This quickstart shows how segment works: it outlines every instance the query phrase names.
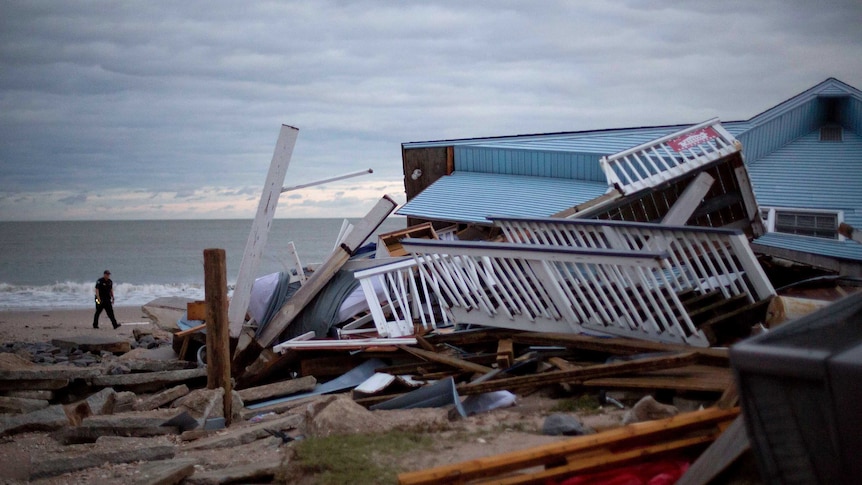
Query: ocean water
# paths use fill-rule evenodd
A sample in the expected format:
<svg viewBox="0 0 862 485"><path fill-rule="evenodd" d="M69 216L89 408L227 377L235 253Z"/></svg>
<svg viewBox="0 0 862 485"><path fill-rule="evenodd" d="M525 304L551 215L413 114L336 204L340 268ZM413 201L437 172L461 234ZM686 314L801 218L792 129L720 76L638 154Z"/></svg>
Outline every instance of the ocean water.
<svg viewBox="0 0 862 485"><path fill-rule="evenodd" d="M93 286L105 269L111 270L117 306L139 306L160 297L178 296L195 299L204 299L203 249L220 248L226 251L228 286L234 285L253 220L167 220L163 221L70 221L48 222L0 222L0 310L76 309L93 307ZM274 219L257 276L294 269L294 261L288 250L288 243L293 241L302 265L323 262L333 250L344 219ZM390 232L406 227L406 219L399 217L389 217L374 234ZM366 242L376 242L376 235ZM355 225L359 219L348 219Z"/></svg>

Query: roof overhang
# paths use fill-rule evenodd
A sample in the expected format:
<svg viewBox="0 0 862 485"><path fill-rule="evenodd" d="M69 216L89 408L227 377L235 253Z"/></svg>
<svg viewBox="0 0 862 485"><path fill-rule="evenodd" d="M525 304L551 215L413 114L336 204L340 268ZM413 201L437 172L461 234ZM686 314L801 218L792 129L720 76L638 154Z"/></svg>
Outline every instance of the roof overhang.
<svg viewBox="0 0 862 485"><path fill-rule="evenodd" d="M529 217L546 217L600 196L608 190L606 183L544 177L508 175L468 172L455 172L438 180L395 212L399 215L428 220L491 225L487 217L491 215Z"/></svg>

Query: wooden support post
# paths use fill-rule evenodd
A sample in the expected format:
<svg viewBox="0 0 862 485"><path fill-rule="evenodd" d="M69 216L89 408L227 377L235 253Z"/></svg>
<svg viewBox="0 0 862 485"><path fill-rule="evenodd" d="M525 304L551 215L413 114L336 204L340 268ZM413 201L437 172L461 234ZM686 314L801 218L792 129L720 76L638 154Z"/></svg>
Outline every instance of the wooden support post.
<svg viewBox="0 0 862 485"><path fill-rule="evenodd" d="M231 416L232 390L230 366L231 361L230 357L227 284L226 275L226 258L224 249L204 249L205 295L207 312L206 325L207 329L206 342L207 350L206 354L207 366L207 387L212 390L221 386L224 390L224 417L226 426L230 424Z"/></svg>

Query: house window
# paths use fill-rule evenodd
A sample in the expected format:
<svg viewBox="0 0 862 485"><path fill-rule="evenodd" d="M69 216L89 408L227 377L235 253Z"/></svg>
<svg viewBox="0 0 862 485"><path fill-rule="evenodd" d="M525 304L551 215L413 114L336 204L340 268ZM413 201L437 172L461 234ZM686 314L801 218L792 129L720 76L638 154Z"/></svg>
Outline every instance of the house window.
<svg viewBox="0 0 862 485"><path fill-rule="evenodd" d="M839 222L837 213L781 210L776 210L774 218L774 231L777 232L794 234L831 239L839 239L837 230Z"/></svg>
<svg viewBox="0 0 862 485"><path fill-rule="evenodd" d="M843 138L843 131L841 125L826 125L821 127L820 134L820 141L831 142L841 142Z"/></svg>

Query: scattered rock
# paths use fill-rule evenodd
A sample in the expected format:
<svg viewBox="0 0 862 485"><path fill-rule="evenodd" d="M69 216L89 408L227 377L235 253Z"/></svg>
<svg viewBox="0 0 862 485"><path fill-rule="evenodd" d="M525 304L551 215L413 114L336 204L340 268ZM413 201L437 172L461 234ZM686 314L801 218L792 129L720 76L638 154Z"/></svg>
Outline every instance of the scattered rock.
<svg viewBox="0 0 862 485"><path fill-rule="evenodd" d="M660 403L648 394L635 404L626 414L623 419L622 424L626 425L634 423L666 418L679 414L679 410L673 406Z"/></svg>
<svg viewBox="0 0 862 485"><path fill-rule="evenodd" d="M46 408L49 404L48 400L42 399L34 399L14 397L4 396L0 396L0 413L13 414L24 414Z"/></svg>
<svg viewBox="0 0 862 485"><path fill-rule="evenodd" d="M172 402L179 398L187 395L190 391L187 385L181 383L181 385L170 388L144 399L139 400L133 404L132 408L137 411L155 409Z"/></svg>
<svg viewBox="0 0 862 485"><path fill-rule="evenodd" d="M546 418L543 425L542 432L544 435L555 436L577 436L595 433L595 430L585 426L576 416L560 413L555 413Z"/></svg>
<svg viewBox="0 0 862 485"><path fill-rule="evenodd" d="M306 417L308 424L308 434L321 437L344 434L381 432L386 430L386 426L382 423L377 415L358 404L347 395L337 395L326 401L319 401L307 407Z"/></svg>

